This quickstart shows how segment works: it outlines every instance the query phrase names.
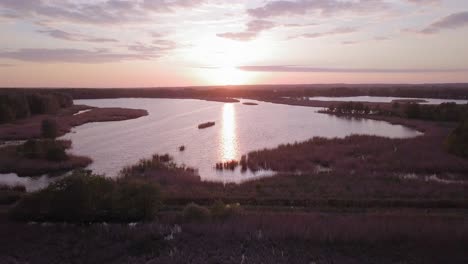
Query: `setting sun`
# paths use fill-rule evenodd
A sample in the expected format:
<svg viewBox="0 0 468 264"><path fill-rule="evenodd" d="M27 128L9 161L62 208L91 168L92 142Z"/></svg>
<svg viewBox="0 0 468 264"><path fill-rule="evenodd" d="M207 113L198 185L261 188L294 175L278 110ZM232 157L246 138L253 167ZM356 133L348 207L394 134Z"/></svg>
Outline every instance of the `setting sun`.
<svg viewBox="0 0 468 264"><path fill-rule="evenodd" d="M0 263L238 263L251 264L270 263L364 263L468 263L468 15L468 0L48 0L0 0L0 131Z"/></svg>
<svg viewBox="0 0 468 264"><path fill-rule="evenodd" d="M229 66L224 67L207 69L202 69L199 74L204 78L204 80L214 85L240 85L249 83L252 79L251 78L251 73L240 70L235 67Z"/></svg>
<svg viewBox="0 0 468 264"><path fill-rule="evenodd" d="M197 70L197 76L205 82L212 85L237 85L246 84L254 82L258 73L245 71L238 69L238 67L251 64L256 60L267 56L269 49L265 47L265 43L258 41L250 42L252 43L236 42L216 37L206 37L198 40L192 49L188 52L187 57L189 60L193 61Z"/></svg>

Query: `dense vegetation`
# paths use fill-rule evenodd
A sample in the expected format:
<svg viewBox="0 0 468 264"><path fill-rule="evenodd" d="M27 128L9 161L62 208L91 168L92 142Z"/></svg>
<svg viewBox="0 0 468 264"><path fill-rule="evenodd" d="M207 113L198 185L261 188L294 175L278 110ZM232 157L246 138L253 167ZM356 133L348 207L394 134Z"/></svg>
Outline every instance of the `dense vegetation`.
<svg viewBox="0 0 468 264"><path fill-rule="evenodd" d="M443 103L439 105L423 105L411 103L404 106L404 113L407 118L435 121L458 122L462 121L466 117L468 117L468 104L464 105L458 105L454 103Z"/></svg>
<svg viewBox="0 0 468 264"><path fill-rule="evenodd" d="M41 124L41 134L43 138L55 138L58 136L59 132L57 121L53 119L44 119Z"/></svg>
<svg viewBox="0 0 468 264"><path fill-rule="evenodd" d="M64 161L69 158L67 155L65 150L72 144L68 141L58 141L49 139L39 140L32 139L27 141L23 144L17 147L17 151L19 155L29 159L45 159L49 161L56 161L54 162Z"/></svg>
<svg viewBox="0 0 468 264"><path fill-rule="evenodd" d="M447 147L450 152L463 157L468 158L468 118L465 119L465 120L461 122L455 130L451 133L447 139Z"/></svg>
<svg viewBox="0 0 468 264"><path fill-rule="evenodd" d="M346 103L342 103L335 107L333 105L328 108L329 111L339 114L368 114L372 113L370 107L360 102L344 102ZM372 110L377 112L377 109Z"/></svg>
<svg viewBox="0 0 468 264"><path fill-rule="evenodd" d="M17 201L23 196L26 191L25 187L21 185L17 185L11 186L0 184L0 205L12 204L13 203Z"/></svg>
<svg viewBox="0 0 468 264"><path fill-rule="evenodd" d="M39 90L42 92L52 92L57 91L71 95L75 99L121 98L129 97L146 98L199 98L203 99L216 98L237 97L235 98L247 97L260 99L271 98L279 98L283 96L294 97L333 96L380 96L403 97L412 98L416 97L423 98L437 98L468 99L468 84L433 84L411 85L382 85L376 84L368 85L358 84L354 85L350 84L331 84L329 85L245 85L198 87L170 88L151 88L85 89L81 88L71 89L24 89L28 92L35 92ZM0 89L0 93L15 93L16 89Z"/></svg>
<svg viewBox="0 0 468 264"><path fill-rule="evenodd" d="M0 94L0 123L6 123L38 114L55 114L60 109L73 105L73 101L71 97L65 94L53 92L43 93L15 93Z"/></svg>
<svg viewBox="0 0 468 264"><path fill-rule="evenodd" d="M413 119L417 119L433 121L458 122L468 117L468 104L464 105L459 105L455 103L443 103L439 105L427 105L415 103L400 103L396 102L392 104L391 108L383 108L379 105L371 105L359 102L346 102L336 105L328 106L328 112L339 114L354 114L365 115L369 114L389 116L395 116Z"/></svg>
<svg viewBox="0 0 468 264"><path fill-rule="evenodd" d="M133 221L150 220L154 218L161 204L159 188L155 185L141 182L136 180L124 179L113 180L84 170L75 171L72 175L71 175L50 185L44 189L26 196L11 210L11 216L15 219L33 221L57 221L80 222L113 221Z"/></svg>

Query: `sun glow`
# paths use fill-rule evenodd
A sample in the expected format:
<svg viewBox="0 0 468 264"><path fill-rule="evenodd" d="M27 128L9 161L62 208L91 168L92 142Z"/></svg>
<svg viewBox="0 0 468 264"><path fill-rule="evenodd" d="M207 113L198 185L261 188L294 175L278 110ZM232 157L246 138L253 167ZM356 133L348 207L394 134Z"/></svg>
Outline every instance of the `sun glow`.
<svg viewBox="0 0 468 264"><path fill-rule="evenodd" d="M201 73L204 79L205 79L212 84L217 85L238 85L247 84L251 79L248 72L245 72L236 68L237 67L232 67L226 66L228 67L224 67L209 69L204 69Z"/></svg>
<svg viewBox="0 0 468 264"><path fill-rule="evenodd" d="M237 144L236 128L235 113L234 103L225 103L223 107L222 116L222 123L221 144L220 155L223 162L229 161L237 158L237 151L238 153Z"/></svg>
<svg viewBox="0 0 468 264"><path fill-rule="evenodd" d="M244 71L237 68L240 66L255 64L256 61L268 55L264 43L256 41L247 43L217 38L208 37L210 38L200 39L194 47L190 51L188 55L189 59L194 61L200 67L195 67L197 70L196 74L207 82L212 85L234 85L247 84L255 80L256 73Z"/></svg>

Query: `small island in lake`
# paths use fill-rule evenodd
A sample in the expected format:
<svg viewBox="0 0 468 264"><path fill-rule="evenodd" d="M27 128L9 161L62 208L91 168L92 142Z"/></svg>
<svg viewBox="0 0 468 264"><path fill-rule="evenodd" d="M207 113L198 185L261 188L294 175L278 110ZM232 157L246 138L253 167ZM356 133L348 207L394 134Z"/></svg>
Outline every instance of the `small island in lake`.
<svg viewBox="0 0 468 264"><path fill-rule="evenodd" d="M428 101L423 99L395 99L390 102L392 103L428 103Z"/></svg>
<svg viewBox="0 0 468 264"><path fill-rule="evenodd" d="M253 106L259 105L257 103L249 102L245 102L242 104L246 105Z"/></svg>
<svg viewBox="0 0 468 264"><path fill-rule="evenodd" d="M200 124L198 126L199 129L202 129L210 127L215 125L215 122L208 122Z"/></svg>

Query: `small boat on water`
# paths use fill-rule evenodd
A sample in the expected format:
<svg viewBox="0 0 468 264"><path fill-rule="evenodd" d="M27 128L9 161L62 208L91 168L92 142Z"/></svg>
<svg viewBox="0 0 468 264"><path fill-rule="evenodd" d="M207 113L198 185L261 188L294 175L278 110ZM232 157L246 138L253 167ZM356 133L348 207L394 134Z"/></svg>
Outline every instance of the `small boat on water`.
<svg viewBox="0 0 468 264"><path fill-rule="evenodd" d="M202 129L210 127L215 125L215 122L208 122L200 124L198 126L199 129Z"/></svg>

